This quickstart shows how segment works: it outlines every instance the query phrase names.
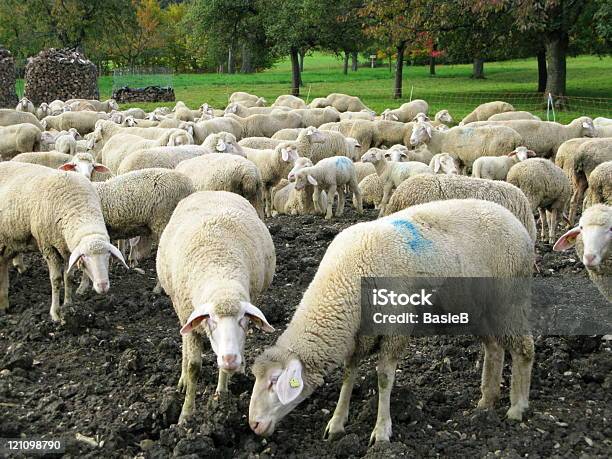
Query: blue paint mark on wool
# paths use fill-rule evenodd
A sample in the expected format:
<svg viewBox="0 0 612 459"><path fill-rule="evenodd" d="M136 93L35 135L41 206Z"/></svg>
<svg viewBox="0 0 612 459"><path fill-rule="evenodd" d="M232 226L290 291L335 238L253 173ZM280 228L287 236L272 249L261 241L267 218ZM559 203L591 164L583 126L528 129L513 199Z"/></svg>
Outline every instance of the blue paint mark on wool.
<svg viewBox="0 0 612 459"><path fill-rule="evenodd" d="M346 168L348 166L348 162L352 162L351 161L349 158L345 157L338 157L335 162L337 168L342 169Z"/></svg>
<svg viewBox="0 0 612 459"><path fill-rule="evenodd" d="M392 220L391 224L399 234L407 248L415 252L419 252L431 248L433 244L431 241L423 237L419 229L411 222L407 220Z"/></svg>

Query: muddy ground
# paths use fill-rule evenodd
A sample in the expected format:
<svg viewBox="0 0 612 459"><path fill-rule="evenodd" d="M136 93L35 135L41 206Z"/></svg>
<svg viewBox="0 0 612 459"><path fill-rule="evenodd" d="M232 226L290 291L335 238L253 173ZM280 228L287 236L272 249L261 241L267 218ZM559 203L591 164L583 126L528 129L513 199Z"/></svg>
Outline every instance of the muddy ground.
<svg viewBox="0 0 612 459"><path fill-rule="evenodd" d="M335 370L320 389L282 422L269 440L257 437L249 430L246 419L252 379L250 372L232 377L230 398L219 400L212 398L217 374L212 351L207 347L194 418L185 427L176 425L183 398L175 389L181 368L179 324L168 297L151 293L155 283L153 257L144 262L145 275L113 265L110 295L101 297L92 292L66 313L67 325L58 327L49 320L50 287L46 268L37 254L26 256L31 269L23 275L11 272L10 313L0 318L0 437L36 436L65 439L65 457L297 457L508 457L610 457L612 453L612 356L609 342L599 337L537 337L530 410L522 423L509 422L503 418L508 405L509 366L506 362L502 398L496 410L474 411L479 395L480 369L476 366L481 354L480 344L467 337L418 338L412 342L407 357L401 362L392 396L393 442L366 447L375 420L377 407L375 356L362 363L352 402L346 437L334 442L323 441L321 436L337 400L342 372ZM359 220L351 210L343 217L330 223L314 217L279 217L267 221L277 249L277 271L273 284L258 304L278 331L272 335L250 334L245 351L248 363L281 332L314 274L328 244L338 232ZM564 283L576 304L588 304L592 299L591 285L574 253L555 254L547 244L538 244L540 277L565 276ZM361 220L376 216L371 209ZM76 439L76 433L90 438L86 441Z"/></svg>

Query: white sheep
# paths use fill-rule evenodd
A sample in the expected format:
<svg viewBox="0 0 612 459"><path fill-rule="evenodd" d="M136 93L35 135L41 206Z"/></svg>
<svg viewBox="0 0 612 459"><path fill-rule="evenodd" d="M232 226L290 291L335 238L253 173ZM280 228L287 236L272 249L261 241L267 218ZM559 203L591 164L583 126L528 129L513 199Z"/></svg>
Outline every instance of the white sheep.
<svg viewBox="0 0 612 459"><path fill-rule="evenodd" d="M281 179L286 177L293 166L295 161L299 157L296 147L290 143L283 143L272 149L267 149L261 150L245 148L247 159L253 162L257 167L260 173L263 184L263 191L264 211L266 216L270 218L272 210L271 190Z"/></svg>
<svg viewBox="0 0 612 459"><path fill-rule="evenodd" d="M195 143L200 144L211 134L221 132L228 132L234 135L239 140L243 138L243 125L236 118L227 116L229 117L218 117L208 120L200 121L193 126L193 134Z"/></svg>
<svg viewBox="0 0 612 459"><path fill-rule="evenodd" d="M276 216L280 214L295 215L309 215L324 214L316 209L327 209L327 195L323 190L319 195L319 201L316 206L313 200L314 186L308 182L304 188L300 190L296 190L294 183L284 179L271 190L273 210L272 215ZM308 158L298 158L297 163L301 160L305 160L309 162L308 166L313 164Z"/></svg>
<svg viewBox="0 0 612 459"><path fill-rule="evenodd" d="M380 351L377 365L379 393L377 421L369 442L388 442L392 434L390 400L398 360L406 353L410 337L397 335L372 337L360 334L362 277L474 277L515 278L530 277L534 261L533 243L519 221L506 209L494 203L478 200L450 200L419 205L376 221L354 225L340 233L329 246L290 323L274 345L257 357L252 370L255 377L249 408L249 423L255 434L270 436L274 431L279 421L323 384L325 376L338 365L345 364L343 383L336 409L325 430L325 438L336 438L344 433L344 426L348 418L349 403L360 360L374 351ZM525 334L525 324L519 319L507 320L504 336L482 337L485 351L479 408L493 407L500 394L504 350L511 352L513 365L508 419L520 420L528 405L531 371L534 358L533 338ZM527 306L521 300L508 304L506 309L518 316ZM439 304L445 312L460 313L454 302ZM489 304L478 304L482 312L492 314ZM497 294L502 297L505 291L501 286Z"/></svg>
<svg viewBox="0 0 612 459"><path fill-rule="evenodd" d="M94 131L96 128L97 122L101 120L108 120L108 114L101 112L84 111L78 112L68 111L56 116L48 116L42 119L40 123L44 126L44 130L49 130L54 129L58 131L69 130L70 128L74 128L83 136Z"/></svg>
<svg viewBox="0 0 612 459"><path fill-rule="evenodd" d="M561 169L550 161L542 158L532 158L519 162L511 167L507 177L507 182L521 189L529 201L533 212L538 211L540 216L541 234L541 239L545 241L545 228L547 223L549 228L548 242L552 245L555 241L555 233L558 219L570 197L571 191L571 184Z"/></svg>
<svg viewBox="0 0 612 459"><path fill-rule="evenodd" d="M40 120L47 116L52 115L52 111L50 107L47 103L43 102L39 106L36 110L36 117Z"/></svg>
<svg viewBox="0 0 612 459"><path fill-rule="evenodd" d="M61 321L60 301L59 296L62 283L62 270L64 285L64 308L73 302L73 284L70 273L78 264L92 281L96 292L105 293L109 290L108 265L110 254L116 257L125 264L120 251L110 244L99 200L92 184L83 175L53 170L44 166L9 161L0 163L0 212L3 216L0 225L0 245L3 249L0 258L0 310L8 309L8 264L13 257L24 252L40 250L49 268L52 291L50 314L53 321Z"/></svg>
<svg viewBox="0 0 612 459"><path fill-rule="evenodd" d="M531 120L542 121L539 117L534 115L527 111L508 111L510 112L498 113L493 115L488 118L488 121L494 121L517 120Z"/></svg>
<svg viewBox="0 0 612 459"><path fill-rule="evenodd" d="M367 109L356 112L344 112L340 113L339 120L354 120L359 119L373 121L376 119L375 113Z"/></svg>
<svg viewBox="0 0 612 459"><path fill-rule="evenodd" d="M458 158L463 168L467 170L478 157L485 156L500 156L509 153L522 144L523 138L515 131L507 126L456 127L444 132L437 131L427 123L414 123L413 130L408 142L414 147L424 143L433 154L446 152Z"/></svg>
<svg viewBox="0 0 612 459"><path fill-rule="evenodd" d="M511 167L518 162L526 160L527 158L536 156L535 152L532 151L523 146L520 146L505 156L494 157L488 156L479 157L474 161L472 171L472 177L495 180L506 180L507 175Z"/></svg>
<svg viewBox="0 0 612 459"><path fill-rule="evenodd" d="M41 144L41 131L36 127L28 123L16 124L8 126L0 126L0 155L6 159L11 157L17 153L31 152L39 149Z"/></svg>
<svg viewBox="0 0 612 459"><path fill-rule="evenodd" d="M598 165L591 173L588 179L588 189L583 204L583 211L596 204L604 204L612 206L612 161L607 161Z"/></svg>
<svg viewBox="0 0 612 459"><path fill-rule="evenodd" d="M376 169L372 163L365 163L360 161L354 163L354 166L358 183L362 181L365 177L372 174L376 174Z"/></svg>
<svg viewBox="0 0 612 459"><path fill-rule="evenodd" d="M183 145L185 141L190 140L190 143L195 143L185 133L182 129L178 133L178 129L167 129L156 127L152 127L146 128L142 127L124 127L116 124L109 120L100 120L96 123L94 131L89 136L88 140L89 144L89 148L93 150L97 153L101 152L107 141L117 134L128 134L138 136L144 139L155 140L169 136L176 131L177 141ZM201 143L205 140L205 137L198 141Z"/></svg>
<svg viewBox="0 0 612 459"><path fill-rule="evenodd" d="M117 170L118 175L137 170L152 168L161 168L172 169L176 168L178 164L186 160L212 152L209 149L198 145L183 145L175 147L158 147L136 151L131 153L122 160Z"/></svg>
<svg viewBox="0 0 612 459"><path fill-rule="evenodd" d="M338 193L338 202L336 210L336 216L340 216L344 213L345 197L345 185L349 193L353 194L353 204L356 210L360 215L363 211L361 193L359 189L354 166L351 160L340 155L339 157L327 158L321 160L315 165L292 170L289 176L289 181L295 181L295 189L299 191L305 188L307 183L314 185L313 200L317 212L323 213L325 209L319 207L321 200L320 193L325 190L327 198L327 209L325 213L325 219L330 220L333 214L333 204L336 193Z"/></svg>
<svg viewBox="0 0 612 459"><path fill-rule="evenodd" d="M66 107L66 105L63 101L56 99L48 104L50 113L47 115L53 116L58 115L64 112Z"/></svg>
<svg viewBox="0 0 612 459"><path fill-rule="evenodd" d="M11 161L40 165L55 169L67 171L75 171L82 174L88 179L92 180L92 174L95 172L102 174L109 174L110 172L104 165L96 163L92 155L88 153L78 153L74 156L58 152L53 151L49 152L39 152L23 153L15 156Z"/></svg>
<svg viewBox="0 0 612 459"><path fill-rule="evenodd" d="M36 115L36 111L34 105L28 98L24 97L20 99L16 107L16 110L22 112L27 112Z"/></svg>
<svg viewBox="0 0 612 459"><path fill-rule="evenodd" d="M604 204L596 204L584 211L578 226L570 230L560 237L554 245L553 250L558 251L566 250L575 245L577 254L585 266L591 279L608 302L612 302L612 252L610 248L612 240L612 207Z"/></svg>
<svg viewBox="0 0 612 459"><path fill-rule="evenodd" d="M254 95L244 92L235 92L230 95L229 100L230 103L239 103L247 107L264 107L267 102L265 98Z"/></svg>
<svg viewBox="0 0 612 459"><path fill-rule="evenodd" d="M612 125L612 118L598 117L593 120L593 122L594 126L599 127L608 126Z"/></svg>
<svg viewBox="0 0 612 459"><path fill-rule="evenodd" d="M176 170L189 177L196 191L226 191L236 193L247 199L256 210L260 218L264 219L264 185L260 171L253 162L240 156L215 153L210 153L182 161L176 166Z"/></svg>
<svg viewBox="0 0 612 459"><path fill-rule="evenodd" d="M240 146L255 149L273 149L282 143L290 144L296 147L299 156L305 156L309 158L313 157L313 151L316 144L323 144L325 141L327 136L323 132L312 126L301 130L295 140L291 141L281 140L265 137L250 137L240 140L239 144Z"/></svg>
<svg viewBox="0 0 612 459"><path fill-rule="evenodd" d="M233 134L226 132L221 132L217 133L211 134L202 142L202 147L214 153L224 153L238 155L246 158L246 154L239 143L237 142L236 138Z"/></svg>
<svg viewBox="0 0 612 459"><path fill-rule="evenodd" d="M314 163L328 157L337 156L345 156L355 161L359 161L361 154L361 145L358 140L351 137L345 137L342 133L334 131L323 131L319 130L322 139L322 143L316 143L311 145L310 153L310 157ZM275 140L296 140L303 129L284 129L275 133L271 138Z"/></svg>
<svg viewBox="0 0 612 459"><path fill-rule="evenodd" d="M332 93L325 97L323 103L315 104L322 108L330 105L340 112L358 112L362 110L367 110L373 113L375 112L365 105L358 97L340 93ZM315 103L314 99L310 106L312 108L318 108L313 105Z"/></svg>
<svg viewBox="0 0 612 459"><path fill-rule="evenodd" d="M410 161L408 162L391 162L387 161L388 151L376 148L372 148L361 157L362 162L368 162L373 164L380 179L383 186L383 197L379 207L380 211L379 216L383 215L385 207L389 200L394 189L402 182L412 176L422 173L433 173L432 169L423 163Z"/></svg>
<svg viewBox="0 0 612 459"><path fill-rule="evenodd" d="M276 259L274 245L268 230L250 204L243 198L235 194L221 191L196 193L185 199L178 205L161 238L157 258L157 270L161 284L170 297L182 327L180 331L183 340L181 375L178 388L186 393L179 420L182 424L194 412L197 383L201 369L203 348L202 335L206 334L216 355L219 372L217 393L227 392L229 376L244 367L244 345L249 322L266 332L274 331L261 310L253 304L270 285L275 271Z"/></svg>
<svg viewBox="0 0 612 459"><path fill-rule="evenodd" d="M119 106L114 99L108 99L105 101L101 101L94 99L70 99L65 101L64 105L70 105L76 102L83 102L88 104L92 106L96 112L104 112L109 113L114 110L119 110Z"/></svg>
<svg viewBox="0 0 612 459"><path fill-rule="evenodd" d="M595 137L596 133L592 121L589 117L580 117L565 125L553 122L532 120L489 121L473 123L466 127L495 126L505 126L514 129L523 139L522 145L533 151L540 157L554 157L561 144L570 139L581 137Z"/></svg>
<svg viewBox="0 0 612 459"><path fill-rule="evenodd" d="M279 95L276 99L272 106L273 107L289 107L295 109L300 109L307 108L306 104L303 100L298 97L291 95Z"/></svg>
<svg viewBox="0 0 612 459"><path fill-rule="evenodd" d="M494 202L505 207L512 212L523 225L534 243L537 239L537 231L531 205L522 191L516 187L506 182L472 178L460 175L442 175L420 174L401 183L397 188L385 209L385 216L395 213L413 206L433 201L453 199L479 199Z"/></svg>
<svg viewBox="0 0 612 459"><path fill-rule="evenodd" d="M309 126L318 127L326 123L339 121L341 118L341 114L334 107L326 107L324 108L316 109L308 108L291 110L290 113L296 114L300 115L302 119L301 126L305 128Z"/></svg>
<svg viewBox="0 0 612 459"><path fill-rule="evenodd" d="M229 118L233 119L239 123L242 129L241 130L240 138L249 137L271 137L276 132L282 129L289 128L296 128L301 126L302 120L301 116L295 113L276 110L269 114L256 114L248 116L244 118L239 117L233 114L226 114L224 118ZM209 121L217 121L215 119Z"/></svg>
<svg viewBox="0 0 612 459"><path fill-rule="evenodd" d="M0 109L0 127L5 126L9 126L17 124L29 123L37 127L41 131L45 130L41 123L36 116L28 112L21 112L16 110L8 109Z"/></svg>
<svg viewBox="0 0 612 459"><path fill-rule="evenodd" d="M483 103L477 107L470 113L460 122L459 127L472 122L488 120L492 115L505 112L514 111L514 107L510 104L506 102L500 101L492 101L494 102Z"/></svg>
<svg viewBox="0 0 612 459"><path fill-rule="evenodd" d="M454 120L450 114L448 110L444 109L439 111L435 114L433 125L434 123L434 126L438 125L445 125L450 127L450 125L454 123Z"/></svg>
<svg viewBox="0 0 612 459"><path fill-rule="evenodd" d="M64 134L58 135L55 139L54 145L54 149L59 152L69 154L73 156L76 154L77 148L77 136L79 136L78 132L71 127L71 130Z"/></svg>
<svg viewBox="0 0 612 459"><path fill-rule="evenodd" d="M426 115L429 109L429 105L425 100L418 99L402 104L398 109L385 109L381 114L381 119L386 120L403 122L404 123L411 121L417 114L422 113Z"/></svg>
<svg viewBox="0 0 612 459"><path fill-rule="evenodd" d="M224 114L233 114L242 118L247 117L251 115L258 114L269 114L276 110L291 110L287 107L257 107L259 106L251 107L246 106L239 103L231 103L224 109Z"/></svg>

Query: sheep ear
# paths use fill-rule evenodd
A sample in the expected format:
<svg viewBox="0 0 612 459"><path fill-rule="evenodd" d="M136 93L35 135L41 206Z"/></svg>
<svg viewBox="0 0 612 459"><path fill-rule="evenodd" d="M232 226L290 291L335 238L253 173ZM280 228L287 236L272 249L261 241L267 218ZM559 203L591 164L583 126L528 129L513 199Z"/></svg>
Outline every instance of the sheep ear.
<svg viewBox="0 0 612 459"><path fill-rule="evenodd" d="M118 259L124 266L125 268L129 270L129 267L125 261L123 255L120 250L113 245L112 244L108 244L108 248L111 255Z"/></svg>
<svg viewBox="0 0 612 459"><path fill-rule="evenodd" d="M222 152L226 151L227 147L227 146L223 140L221 139L219 139L217 143L216 148L217 151Z"/></svg>
<svg viewBox="0 0 612 459"><path fill-rule="evenodd" d="M58 167L58 170L67 171L74 171L76 168L76 164L72 162L68 162L70 163L66 163Z"/></svg>
<svg viewBox="0 0 612 459"><path fill-rule="evenodd" d="M581 231L579 227L576 227L571 229L564 234L558 239L553 247L553 251L564 251L570 248L575 245L576 239L578 235L579 235Z"/></svg>
<svg viewBox="0 0 612 459"><path fill-rule="evenodd" d="M194 328L198 326L202 321L209 318L213 308L211 303L206 303L196 307L187 320L184 326L180 330L180 335L186 335L192 332Z"/></svg>
<svg viewBox="0 0 612 459"><path fill-rule="evenodd" d="M245 316L248 316L255 326L263 331L268 332L273 332L275 329L269 324L262 311L258 308L252 304L248 302L241 302L241 304L245 310Z"/></svg>
<svg viewBox="0 0 612 459"><path fill-rule="evenodd" d="M68 267L66 271L68 273L70 273L76 264L83 254L82 250L78 245L77 247L71 254L69 260Z"/></svg>
<svg viewBox="0 0 612 459"><path fill-rule="evenodd" d="M535 157L536 155L536 153L532 150L528 150L527 153L528 153L528 157Z"/></svg>
<svg viewBox="0 0 612 459"><path fill-rule="evenodd" d="M93 168L94 171L102 173L109 173L112 171L102 164L96 163Z"/></svg>
<svg viewBox="0 0 612 459"><path fill-rule="evenodd" d="M318 185L318 183L314 177L309 174L307 176L308 181L311 185L316 186Z"/></svg>
<svg viewBox="0 0 612 459"><path fill-rule="evenodd" d="M516 156L517 152L518 151L514 150L506 155L509 157L511 157Z"/></svg>
<svg viewBox="0 0 612 459"><path fill-rule="evenodd" d="M437 156L434 161L434 173L437 173L440 169L441 165L439 156L438 158Z"/></svg>
<svg viewBox="0 0 612 459"><path fill-rule="evenodd" d="M429 137L431 138L432 136L432 129L430 125L426 125L426 131Z"/></svg>
<svg viewBox="0 0 612 459"><path fill-rule="evenodd" d="M302 377L302 365L297 359L293 359L288 362L287 366L279 376L277 382L274 387L280 402L284 405L286 405L294 401L302 392L304 385Z"/></svg>

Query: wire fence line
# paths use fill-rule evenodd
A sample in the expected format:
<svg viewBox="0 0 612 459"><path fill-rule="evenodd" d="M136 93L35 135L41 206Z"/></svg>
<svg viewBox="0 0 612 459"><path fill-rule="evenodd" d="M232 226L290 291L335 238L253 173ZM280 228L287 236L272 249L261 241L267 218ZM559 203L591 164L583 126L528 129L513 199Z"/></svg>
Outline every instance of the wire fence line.
<svg viewBox="0 0 612 459"><path fill-rule="evenodd" d="M174 78L173 70L167 67L152 67L134 66L136 67L119 68L113 70L112 90L114 91L118 89L127 87L132 88L144 88L154 86L158 86L164 88L173 88Z"/></svg>

